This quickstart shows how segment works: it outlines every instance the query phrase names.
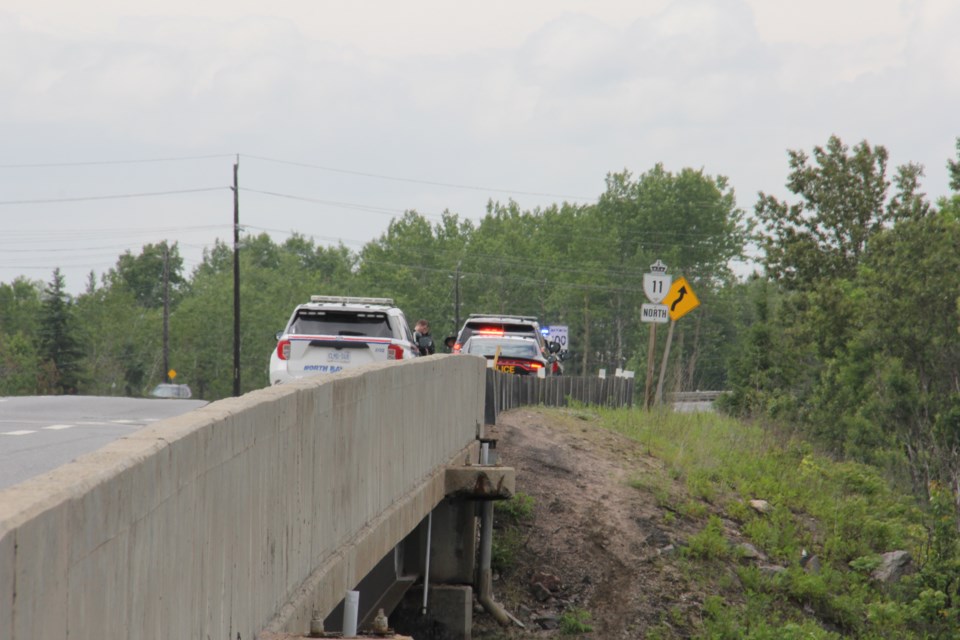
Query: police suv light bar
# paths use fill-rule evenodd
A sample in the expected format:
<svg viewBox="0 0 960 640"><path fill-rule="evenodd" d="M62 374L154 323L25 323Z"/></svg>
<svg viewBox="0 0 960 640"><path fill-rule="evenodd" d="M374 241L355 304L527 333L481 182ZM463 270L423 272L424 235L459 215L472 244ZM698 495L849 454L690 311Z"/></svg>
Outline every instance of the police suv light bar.
<svg viewBox="0 0 960 640"><path fill-rule="evenodd" d="M311 295L310 302L321 303L360 304L374 304L390 306L394 306L394 300L390 298L363 297L339 296Z"/></svg>

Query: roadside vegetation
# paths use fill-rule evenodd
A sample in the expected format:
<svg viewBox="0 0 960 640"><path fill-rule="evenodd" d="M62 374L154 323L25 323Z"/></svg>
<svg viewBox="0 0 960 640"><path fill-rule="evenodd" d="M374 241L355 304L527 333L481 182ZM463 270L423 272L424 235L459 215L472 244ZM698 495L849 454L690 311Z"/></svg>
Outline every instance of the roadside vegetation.
<svg viewBox="0 0 960 640"><path fill-rule="evenodd" d="M960 623L957 570L960 565L960 548L949 491L934 489L929 504L920 504L913 493L875 465L838 460L806 441L773 428L713 414L683 414L601 410L601 424L640 442L663 465L659 475L635 478L637 489L661 491L665 519L686 518L701 526L680 551L679 558L699 584L712 584L714 594L705 600L702 626L696 637L718 639L759 638L954 638ZM873 578L882 554L905 550L913 560L913 572L891 584ZM731 542L731 529L751 543L766 558L761 562L742 562L742 549ZM735 565L737 581L724 581L717 565ZM750 507L753 500L764 500L771 508L765 514ZM685 505L690 499L703 505L701 512Z"/></svg>
<svg viewBox="0 0 960 640"><path fill-rule="evenodd" d="M659 584L655 575L680 575L685 585L672 592L666 581L655 597L662 605L658 619L647 618L642 637L669 640L688 638L723 640L791 638L818 639L954 639L960 624L960 601L957 590L960 549L950 492L934 488L930 503L919 501L909 485L875 465L836 458L796 433L787 433L771 425L709 413L689 414L581 407L577 409L538 409L546 425L573 413L580 424L574 432L607 429L639 443L643 455L623 464L636 469L627 482L633 489L653 497L661 530L669 530L674 543L652 553L652 560L630 562L630 569ZM494 563L503 591L516 603L517 594L527 593L529 611L544 606L527 583L530 571L537 572L541 561L523 556L540 528L556 529L555 510L573 532L583 515L569 502L540 511L543 522L535 522L535 500L522 490L511 500L497 505ZM592 600L575 599L558 613L558 633L589 637L592 615L602 615L607 626L619 610L625 621L638 622L609 599ZM568 547L537 550L560 566L583 566L563 554L577 551ZM902 575L886 576L880 571L889 555L907 556ZM624 530L625 546L643 545L649 529ZM624 571L624 560L612 557L609 571ZM569 584L578 585L582 576L564 575ZM624 461L621 451L614 447L606 454Z"/></svg>

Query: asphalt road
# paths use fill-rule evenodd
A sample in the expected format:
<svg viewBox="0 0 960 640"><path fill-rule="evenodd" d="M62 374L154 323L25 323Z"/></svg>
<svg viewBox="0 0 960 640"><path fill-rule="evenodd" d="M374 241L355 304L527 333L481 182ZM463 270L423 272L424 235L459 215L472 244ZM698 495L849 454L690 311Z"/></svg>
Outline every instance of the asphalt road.
<svg viewBox="0 0 960 640"><path fill-rule="evenodd" d="M81 455L98 449L114 440L159 420L182 414L208 404L199 400L149 399L84 396L41 396L37 397L0 397L0 490L69 462Z"/></svg>

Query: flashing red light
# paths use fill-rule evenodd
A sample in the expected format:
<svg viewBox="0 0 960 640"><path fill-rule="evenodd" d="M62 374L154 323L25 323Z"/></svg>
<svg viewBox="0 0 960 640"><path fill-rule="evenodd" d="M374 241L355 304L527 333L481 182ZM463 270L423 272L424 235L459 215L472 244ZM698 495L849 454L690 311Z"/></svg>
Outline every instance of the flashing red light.
<svg viewBox="0 0 960 640"><path fill-rule="evenodd" d="M280 360L288 360L290 356L291 345L290 340L286 339L278 342L277 347L277 354Z"/></svg>
<svg viewBox="0 0 960 640"><path fill-rule="evenodd" d="M387 347L387 360L399 360L403 358L403 351L401 346L393 344L389 344Z"/></svg>
<svg viewBox="0 0 960 640"><path fill-rule="evenodd" d="M504 332L503 328L486 327L478 329L476 333L479 335L490 336L503 336Z"/></svg>

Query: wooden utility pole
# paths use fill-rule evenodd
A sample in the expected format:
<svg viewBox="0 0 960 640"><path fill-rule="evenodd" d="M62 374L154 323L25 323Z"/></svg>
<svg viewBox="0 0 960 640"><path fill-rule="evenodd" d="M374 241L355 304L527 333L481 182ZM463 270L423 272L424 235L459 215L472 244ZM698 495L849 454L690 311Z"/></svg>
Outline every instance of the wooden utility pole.
<svg viewBox="0 0 960 640"><path fill-rule="evenodd" d="M166 241L164 241L163 250L163 321L162 332L163 372L164 380L167 384L171 382L169 374L170 370L169 363L169 248Z"/></svg>
<svg viewBox="0 0 960 640"><path fill-rule="evenodd" d="M234 317L233 330L233 396L241 396L240 353L240 276L239 253L239 235L240 231L239 220L239 203L238 180L239 154L233 167L234 222L234 239L233 272L234 287L233 296Z"/></svg>

